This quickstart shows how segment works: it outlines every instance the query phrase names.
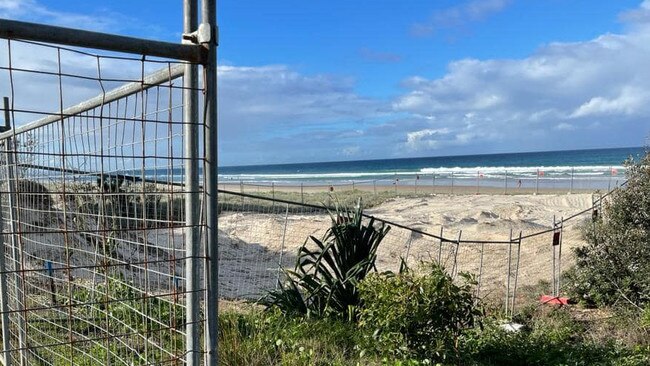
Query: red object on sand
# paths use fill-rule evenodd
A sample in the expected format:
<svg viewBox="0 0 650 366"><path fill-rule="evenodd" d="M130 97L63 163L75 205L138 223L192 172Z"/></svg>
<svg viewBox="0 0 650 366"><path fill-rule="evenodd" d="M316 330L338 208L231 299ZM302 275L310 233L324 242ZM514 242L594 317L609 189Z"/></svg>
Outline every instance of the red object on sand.
<svg viewBox="0 0 650 366"><path fill-rule="evenodd" d="M565 305L569 305L570 303L570 299L566 297L558 297L550 295L542 295L540 298L540 302L543 304Z"/></svg>

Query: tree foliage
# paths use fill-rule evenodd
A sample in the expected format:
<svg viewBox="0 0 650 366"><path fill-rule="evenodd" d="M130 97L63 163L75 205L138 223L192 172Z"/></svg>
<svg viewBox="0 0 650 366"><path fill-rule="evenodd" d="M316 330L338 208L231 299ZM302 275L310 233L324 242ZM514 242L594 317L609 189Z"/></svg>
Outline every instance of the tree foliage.
<svg viewBox="0 0 650 366"><path fill-rule="evenodd" d="M576 250L577 264L575 270L570 276L570 282L575 292L587 302L596 305L609 305L625 303L639 308L650 303L650 152L647 151L644 157L635 162L630 158L626 163L626 175L628 180L626 186L613 193L610 200L604 202L602 212L586 225L584 232L588 244Z"/></svg>

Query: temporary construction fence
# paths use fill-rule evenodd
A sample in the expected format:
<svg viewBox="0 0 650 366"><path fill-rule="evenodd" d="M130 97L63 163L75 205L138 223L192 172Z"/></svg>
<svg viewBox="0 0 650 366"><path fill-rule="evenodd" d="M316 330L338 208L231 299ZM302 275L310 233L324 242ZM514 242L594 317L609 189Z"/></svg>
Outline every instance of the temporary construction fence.
<svg viewBox="0 0 650 366"><path fill-rule="evenodd" d="M562 234L569 226L579 224L599 210L606 195L594 196L593 206L565 218L554 218L546 228L533 232L514 232L504 227L503 240L485 240L465 237L461 231L454 231L438 225L440 231L435 233L373 216L375 221L392 227L378 248L376 266L378 271L398 271L402 260L412 267L423 261L439 263L454 277L463 272L472 274L477 282L476 295L483 300L502 305L506 316L513 316L524 299L521 292L523 286L537 286L541 283L549 283L544 293L559 296L562 291L561 273L572 265L569 252L562 258ZM230 191L219 190L219 221L220 269L219 283L222 298L233 300L256 300L281 284L283 269L293 269L299 248L313 236L320 239L331 225L336 197L320 206Z"/></svg>
<svg viewBox="0 0 650 366"><path fill-rule="evenodd" d="M216 161L216 1L201 1L202 22L199 27L197 0L186 0L184 4L184 42L176 44L0 19L0 75L5 127L0 134L0 220L3 236L0 257L0 309L3 365L50 365L77 364L144 365L217 364ZM197 82L199 66L204 72L201 85Z"/></svg>

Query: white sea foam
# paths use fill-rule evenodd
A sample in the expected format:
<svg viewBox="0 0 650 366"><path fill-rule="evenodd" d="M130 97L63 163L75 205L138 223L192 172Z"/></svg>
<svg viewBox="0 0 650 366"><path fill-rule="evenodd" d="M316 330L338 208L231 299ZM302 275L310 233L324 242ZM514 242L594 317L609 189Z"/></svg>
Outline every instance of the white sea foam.
<svg viewBox="0 0 650 366"><path fill-rule="evenodd" d="M456 179L475 179L479 178L486 179L502 179L506 176L514 178L534 178L538 176L559 179L569 179L573 176L578 178L601 177L623 177L625 170L624 166L593 166L551 166L529 167L486 167L482 166L472 167L427 167L416 171L378 172L349 172L327 173L251 174L223 174L218 176L221 181L234 180L255 181L341 181L387 179L412 179L418 176L423 179L427 177L448 178L452 176Z"/></svg>

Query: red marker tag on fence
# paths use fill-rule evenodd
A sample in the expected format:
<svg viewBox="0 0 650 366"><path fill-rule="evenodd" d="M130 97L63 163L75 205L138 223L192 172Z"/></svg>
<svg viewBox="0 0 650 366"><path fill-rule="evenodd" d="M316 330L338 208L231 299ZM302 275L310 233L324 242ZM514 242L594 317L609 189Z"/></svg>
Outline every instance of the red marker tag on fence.
<svg viewBox="0 0 650 366"><path fill-rule="evenodd" d="M542 170L538 171L538 175L540 176L544 176L544 171L540 171Z"/></svg>
<svg viewBox="0 0 650 366"><path fill-rule="evenodd" d="M617 175L618 171L617 173L617 169L613 168L611 170L611 174L612 176Z"/></svg>

